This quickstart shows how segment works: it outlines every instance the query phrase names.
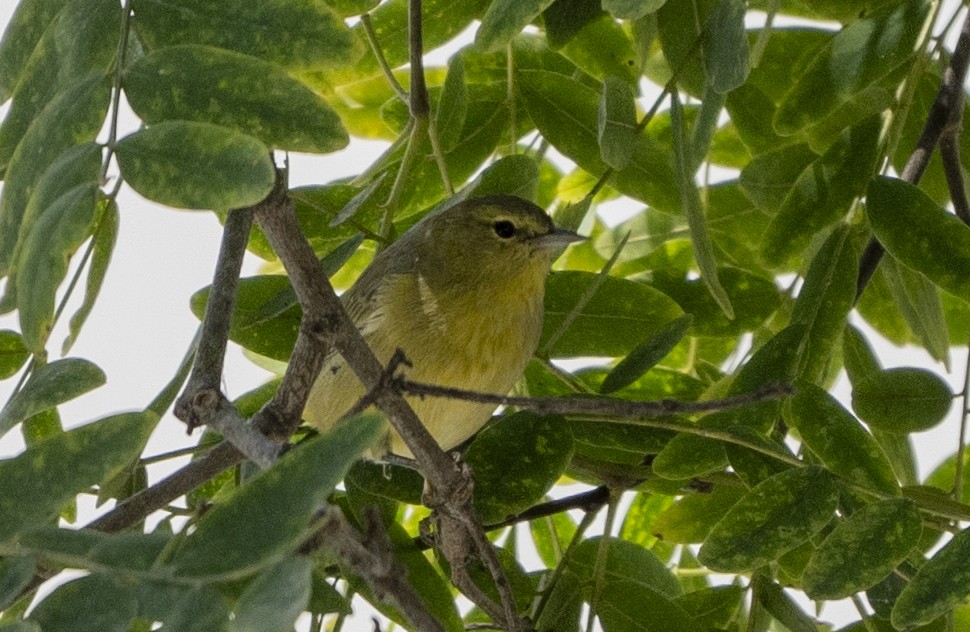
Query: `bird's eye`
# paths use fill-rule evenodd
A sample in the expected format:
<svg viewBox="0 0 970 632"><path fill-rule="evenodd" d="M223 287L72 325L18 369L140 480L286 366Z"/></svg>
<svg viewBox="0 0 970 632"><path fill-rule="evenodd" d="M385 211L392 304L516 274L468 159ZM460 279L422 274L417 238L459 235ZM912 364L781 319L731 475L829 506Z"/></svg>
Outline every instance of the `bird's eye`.
<svg viewBox="0 0 970 632"><path fill-rule="evenodd" d="M511 238L515 233L515 226L511 221L505 220L495 221L493 225L493 230L497 236L503 239Z"/></svg>

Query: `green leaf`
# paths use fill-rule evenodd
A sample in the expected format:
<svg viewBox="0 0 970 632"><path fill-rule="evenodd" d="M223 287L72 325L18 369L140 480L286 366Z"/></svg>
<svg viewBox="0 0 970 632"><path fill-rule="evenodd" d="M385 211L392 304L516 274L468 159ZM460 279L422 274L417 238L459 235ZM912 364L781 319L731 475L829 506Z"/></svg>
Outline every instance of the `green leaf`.
<svg viewBox="0 0 970 632"><path fill-rule="evenodd" d="M190 586L144 581L140 585L140 616L164 623L164 627L182 632L230 632L230 617L229 607L223 595L212 585Z"/></svg>
<svg viewBox="0 0 970 632"><path fill-rule="evenodd" d="M854 22L842 30L823 48L781 101L775 116L774 126L782 135L790 135L818 122L849 102L911 59L931 3L921 0L914 0L909 2L889 3L865 17Z"/></svg>
<svg viewBox="0 0 970 632"><path fill-rule="evenodd" d="M300 613L306 608L311 592L311 576L313 565L312 561L305 557L289 557L263 571L252 580L241 595L235 609L234 628L235 632L263 632L273 630L284 630L292 627Z"/></svg>
<svg viewBox="0 0 970 632"><path fill-rule="evenodd" d="M147 125L178 119L221 125L256 137L270 147L299 152L328 153L345 147L349 139L338 117L324 100L275 64L239 53L208 46L185 45L159 49L140 59L127 70L124 77L126 95L133 109Z"/></svg>
<svg viewBox="0 0 970 632"><path fill-rule="evenodd" d="M24 135L13 154L8 165L0 205L0 275L8 271L29 199L36 190L36 186L49 167L66 151L75 145L93 141L102 126L109 102L110 86L106 76L98 74L78 80L62 90L49 102Z"/></svg>
<svg viewBox="0 0 970 632"><path fill-rule="evenodd" d="M695 158L689 155L689 146L687 140L682 107L675 90L671 96L671 121L674 143L674 166L677 176L681 199L688 221L692 246L701 277L712 296L728 319L733 319L735 314L729 297L718 279L717 265L712 244L708 233L707 222L693 170Z"/></svg>
<svg viewBox="0 0 970 632"><path fill-rule="evenodd" d="M744 0L721 0L707 18L707 37L704 48L704 54L706 82L716 93L722 94L729 92L745 82L749 71L749 58L748 39L745 27L746 4Z"/></svg>
<svg viewBox="0 0 970 632"><path fill-rule="evenodd" d="M605 629L612 632L689 632L696 629L690 616L672 600L683 593L680 585L672 574L656 556L646 549L624 540L610 539L604 543L602 538L596 537L582 542L567 563L567 573L581 579L586 585L584 599L592 604ZM601 544L608 545L602 586L594 598L590 578L596 576L596 560ZM644 618L643 612L650 612L652 617Z"/></svg>
<svg viewBox="0 0 970 632"><path fill-rule="evenodd" d="M803 173L812 164L820 157L805 143L795 143L758 154L740 171L739 182L746 195L760 208L773 211L778 209L789 195Z"/></svg>
<svg viewBox="0 0 970 632"><path fill-rule="evenodd" d="M51 204L37 220L26 237L20 256L21 264L17 278L17 294L21 328L28 346L35 355L44 357L47 340L54 324L56 292L67 275L70 258L90 235L98 203L99 191L97 182L77 186L65 193Z"/></svg>
<svg viewBox="0 0 970 632"><path fill-rule="evenodd" d="M924 369L906 367L885 370L870 374L853 386L852 406L862 419L874 427L897 433L917 432L929 429L942 421L952 405L953 395L947 382L934 373Z"/></svg>
<svg viewBox="0 0 970 632"><path fill-rule="evenodd" d="M646 15L656 12L668 0L602 0L602 8L618 19L635 20Z"/></svg>
<svg viewBox="0 0 970 632"><path fill-rule="evenodd" d="M530 116L544 138L558 150L587 172L597 177L608 168L599 153L597 126L600 90L596 90L573 78L548 70L526 67L517 54L517 73L516 86L524 100ZM623 193L643 201L660 210L679 214L681 202L669 150L649 134L639 134L630 163L611 178L610 184Z"/></svg>
<svg viewBox="0 0 970 632"><path fill-rule="evenodd" d="M646 455L658 453L674 435L673 431L668 431L631 424L607 423L577 419L568 419L573 436L576 455L597 461L638 466L642 464Z"/></svg>
<svg viewBox="0 0 970 632"><path fill-rule="evenodd" d="M804 589L815 600L841 599L873 586L890 574L908 555L917 546L922 529L922 519L914 502L903 499L890 499L867 505L839 523L814 553L803 575Z"/></svg>
<svg viewBox="0 0 970 632"><path fill-rule="evenodd" d="M753 595L757 600L758 605L762 607L776 620L791 632L817 632L818 629L813 618L807 615L783 589L778 583L767 578L763 571L754 575L752 579Z"/></svg>
<svg viewBox="0 0 970 632"><path fill-rule="evenodd" d="M50 526L31 530L21 535L19 539L21 547L47 559L57 560L64 565L80 568L104 569L108 568L126 571L144 572L149 571L171 540L171 536L164 533L144 533L136 532L108 534L86 529L69 529Z"/></svg>
<svg viewBox="0 0 970 632"><path fill-rule="evenodd" d="M855 199L864 192L874 167L880 146L878 140L882 125L882 116L873 116L843 132L827 152L813 162L800 174L766 229L762 239L761 253L768 265L779 266L805 249L813 237L844 216Z"/></svg>
<svg viewBox="0 0 970 632"><path fill-rule="evenodd" d="M51 437L27 448L23 454L11 459L0 461L0 511L5 516L0 526L0 542L6 541L28 528L41 525L57 514L63 505L74 498L76 494L105 479L121 469L140 453L158 418L152 413L127 413L113 416Z"/></svg>
<svg viewBox="0 0 970 632"><path fill-rule="evenodd" d="M559 50L573 39L584 27L604 14L598 0L555 0L542 14L542 23L545 28L546 40L550 49Z"/></svg>
<svg viewBox="0 0 970 632"><path fill-rule="evenodd" d="M898 630L917 625L926 624L951 610L970 594L970 569L965 562L970 556L970 529L964 529L958 533L941 549L921 567L912 580L901 592L892 611L891 622Z"/></svg>
<svg viewBox="0 0 970 632"><path fill-rule="evenodd" d="M20 597L23 590L33 579L36 568L35 558L31 555L18 555L16 556L7 556L0 560L0 609L6 609Z"/></svg>
<svg viewBox="0 0 970 632"><path fill-rule="evenodd" d="M82 304L72 316L69 322L69 334L64 340L61 351L61 355L66 355L73 346L96 301L104 282L111 257L117 239L119 218L118 206L113 200L109 200L101 206L101 214L93 233L93 248L87 275L84 298Z"/></svg>
<svg viewBox="0 0 970 632"><path fill-rule="evenodd" d="M439 143L444 150L452 149L458 140L468 111L468 90L465 77L463 55L455 55L449 61L448 69L441 95L438 101L435 113L435 125Z"/></svg>
<svg viewBox="0 0 970 632"><path fill-rule="evenodd" d="M659 515L652 527L654 534L664 542L683 544L701 543L707 537L714 526L742 496L744 492L742 488L715 485L711 493L685 495Z"/></svg>
<svg viewBox="0 0 970 632"><path fill-rule="evenodd" d="M0 380L9 378L17 373L30 356L30 353L22 336L16 332L11 330L0 330Z"/></svg>
<svg viewBox="0 0 970 632"><path fill-rule="evenodd" d="M598 112L598 137L600 150L605 163L614 169L620 170L627 166L635 148L637 132L636 110L633 93L628 83L615 77L607 77L603 84L603 90Z"/></svg>
<svg viewBox="0 0 970 632"><path fill-rule="evenodd" d="M842 352L844 367L850 382L854 385L863 380L868 376L881 370L881 365L879 359L868 340L858 328L850 324L844 330Z"/></svg>
<svg viewBox="0 0 970 632"><path fill-rule="evenodd" d="M600 14L583 26L560 51L563 56L574 63L579 68L597 79L604 80L611 76L624 80L632 89L637 90L636 53L629 35L623 26L604 13Z"/></svg>
<svg viewBox="0 0 970 632"><path fill-rule="evenodd" d="M733 337L760 328L781 305L781 298L777 288L773 282L734 267L723 267L718 269L718 277L730 300L735 312L734 319L729 319L700 279L683 277L676 278L664 271L655 271L653 285L676 301L682 309L693 317L692 329L697 336Z"/></svg>
<svg viewBox="0 0 970 632"><path fill-rule="evenodd" d="M637 346L619 363L610 372L603 381L600 387L600 393L607 394L628 386L638 379L658 362L663 359L686 334L692 323L693 317L689 314L685 314L669 323L655 334Z"/></svg>
<svg viewBox="0 0 970 632"><path fill-rule="evenodd" d="M352 464L384 431L384 420L376 414L364 414L339 425L334 430L303 444L287 453L279 462L241 487L224 503L216 506L204 515L193 532L184 542L171 561L174 572L184 577L201 577L212 576L230 578L248 574L275 560L276 556L290 551L298 545L311 529L311 518Z"/></svg>
<svg viewBox="0 0 970 632"><path fill-rule="evenodd" d="M46 262L33 264L24 260L24 250L39 220L57 200L69 191L81 185L98 185L102 164L102 147L94 141L73 146L65 151L48 166L34 185L20 221L19 234L11 256L7 283L0 310L11 309L17 305L17 279L19 269L25 266L29 268L33 265L46 265ZM25 303L31 298L26 297Z"/></svg>
<svg viewBox="0 0 970 632"><path fill-rule="evenodd" d="M118 142L116 150L120 168L127 183L140 194L156 202L180 208L225 210L255 204L269 193L274 183L275 171L268 148L255 138L227 128L207 123L172 121L161 123L129 135Z"/></svg>
<svg viewBox="0 0 970 632"><path fill-rule="evenodd" d="M821 461L831 471L853 482L888 495L897 496L901 493L892 467L885 454L876 441L851 414L823 389L810 384L798 384L796 395L788 401L786 419L798 432L803 442Z"/></svg>
<svg viewBox="0 0 970 632"><path fill-rule="evenodd" d="M943 210L918 188L900 180L886 177L877 177L870 183L868 195L868 215L875 235L884 246L898 261L923 274L941 288L966 302L970 302L970 229L954 215Z"/></svg>
<svg viewBox="0 0 970 632"><path fill-rule="evenodd" d="M553 0L493 0L489 5L487 10L481 19L481 25L476 33L475 40L476 46L485 52L495 52L502 49L544 10L552 4Z"/></svg>
<svg viewBox="0 0 970 632"><path fill-rule="evenodd" d="M12 76L21 75L14 91L11 107L0 129L0 169L8 167L17 146L33 123L60 93L71 90L76 82L85 83L90 75L103 75L109 71L115 56L121 16L120 6L111 0L78 0L67 3L45 30L43 35L23 65ZM57 121L66 128L61 133L77 133L81 128L70 129L71 125L65 120ZM48 3L51 9L65 4L59 0ZM48 156L57 155L63 148L52 147ZM83 140L93 140L97 130ZM0 72L1 76L6 80L7 72ZM49 162L40 162L45 168ZM107 95L103 105L107 108Z"/></svg>
<svg viewBox="0 0 970 632"><path fill-rule="evenodd" d="M741 586L733 585L724 585L701 589L686 593L674 601L683 608L701 625L707 625L709 629L728 629L744 597L745 591Z"/></svg>
<svg viewBox="0 0 970 632"><path fill-rule="evenodd" d="M715 526L700 549L698 560L712 570L724 572L741 572L753 569L774 560L816 534L830 522L837 505L839 494L830 474L818 466L788 470L770 477L756 486L737 502Z"/></svg>
<svg viewBox="0 0 970 632"><path fill-rule="evenodd" d="M652 335L683 314L682 310L667 296L645 284L586 272L567 271L551 273L548 279L545 297L545 316L543 334L539 347L543 348L547 339L561 328L566 328L549 353L554 357L597 356L624 356L635 347L636 342ZM579 305L580 300L597 285L599 286L585 304Z"/></svg>
<svg viewBox="0 0 970 632"><path fill-rule="evenodd" d="M880 267L893 300L909 327L932 357L949 368L949 334L939 289L926 277L910 268L900 265L892 255L888 254L883 257Z"/></svg>
<svg viewBox="0 0 970 632"><path fill-rule="evenodd" d="M270 0L254 3L243 0L228 0L214 4L197 2L193 0L135 0L133 7L138 18L135 23L139 34L149 49L155 49L182 44L197 44L227 49L271 61L293 71L321 70L354 62L362 52L363 44L337 16L324 3L311 0Z"/></svg>
<svg viewBox="0 0 970 632"><path fill-rule="evenodd" d="M18 4L3 34L3 38L0 42L0 103L10 98L20 79L30 57L46 29L68 0L24 0Z"/></svg>
<svg viewBox="0 0 970 632"><path fill-rule="evenodd" d="M831 350L836 344L844 328L855 298L859 256L853 231L848 225L841 225L831 233L813 259L792 311L791 323L805 326L805 341L798 364L797 377L814 382L831 360Z"/></svg>
<svg viewBox="0 0 970 632"><path fill-rule="evenodd" d="M91 575L64 584L37 605L29 617L46 632L128 632L130 621L136 616L138 607L137 590L134 584L117 581L109 576Z"/></svg>
<svg viewBox="0 0 970 632"><path fill-rule="evenodd" d="M573 454L572 436L564 418L558 416L542 417L528 411L522 411L503 417L483 430L470 445L465 458L474 475L475 483L475 505L485 523L497 522L518 513L538 502L562 475ZM513 445L517 448L513 451L506 448Z"/></svg>
<svg viewBox="0 0 970 632"><path fill-rule="evenodd" d="M77 397L104 384L106 379L104 372L94 364L79 358L66 358L35 367L24 387L11 398L0 412L0 436L17 424L41 412L48 410Z"/></svg>

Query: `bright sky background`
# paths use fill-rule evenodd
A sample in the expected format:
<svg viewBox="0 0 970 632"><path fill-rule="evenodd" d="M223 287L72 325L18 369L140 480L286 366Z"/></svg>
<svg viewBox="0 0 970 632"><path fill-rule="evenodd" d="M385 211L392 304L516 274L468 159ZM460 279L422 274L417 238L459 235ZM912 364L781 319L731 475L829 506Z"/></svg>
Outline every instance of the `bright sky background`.
<svg viewBox="0 0 970 632"><path fill-rule="evenodd" d="M160 391L179 364L199 324L188 308L190 295L211 282L222 227L211 212L174 210L151 203L125 187L118 198L121 220L117 247L99 301L71 354L91 360L107 373L108 384L60 407L65 426L74 427L118 412L143 408ZM387 144L354 140L349 149L330 156L291 155L291 184L319 184L359 172L379 155ZM917 437L920 473L923 477L956 447L959 422L959 398L945 423ZM239 348L231 344L224 377L225 393L232 398L262 383L268 374L244 358ZM160 425L148 446L147 454L152 455L194 444L200 431L192 438L186 436L183 425L169 415ZM877 353L887 366L924 366L945 375L944 370L919 349L898 349L878 339ZM967 357L966 349L952 349L952 373L945 377L952 382L954 392L961 392ZM18 454L24 446L16 430L0 440L0 457ZM0 29L5 28L17 3L11 0L0 1ZM149 471L153 481L185 460L168 462ZM7 401L16 379L0 382L0 406ZM20 329L15 315L0 315L0 329ZM256 274L261 260L248 254L243 275ZM54 331L50 348L57 350L67 331L63 324ZM137 123L130 113L122 119L123 131L132 131ZM444 63L448 53L438 52L429 57L429 65ZM848 402L848 388L842 379L836 394ZM94 507L81 505L82 513L90 515ZM827 610L824 619L842 618ZM83 293L76 293L75 308Z"/></svg>

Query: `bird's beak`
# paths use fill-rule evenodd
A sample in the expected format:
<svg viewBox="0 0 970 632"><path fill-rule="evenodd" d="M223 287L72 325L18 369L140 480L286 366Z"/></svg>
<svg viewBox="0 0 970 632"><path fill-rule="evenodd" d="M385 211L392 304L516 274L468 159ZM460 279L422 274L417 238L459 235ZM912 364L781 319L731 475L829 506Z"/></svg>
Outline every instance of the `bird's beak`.
<svg viewBox="0 0 970 632"><path fill-rule="evenodd" d="M554 251L560 250L572 243L586 240L587 238L580 235L573 231L557 227L551 232L534 238L533 242L536 248L543 250Z"/></svg>

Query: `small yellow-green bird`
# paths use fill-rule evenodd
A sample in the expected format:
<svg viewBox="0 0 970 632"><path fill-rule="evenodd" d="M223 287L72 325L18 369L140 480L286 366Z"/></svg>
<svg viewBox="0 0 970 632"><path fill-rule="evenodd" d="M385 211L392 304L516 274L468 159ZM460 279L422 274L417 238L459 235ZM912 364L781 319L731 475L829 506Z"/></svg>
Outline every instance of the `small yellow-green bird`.
<svg viewBox="0 0 970 632"><path fill-rule="evenodd" d="M584 239L572 231L557 228L540 207L519 197L492 195L466 200L423 219L379 255L342 298L345 308L380 361L386 364L399 347L413 365L405 371L410 380L483 392L507 393L521 376L537 346L542 327L544 283L552 262L568 243ZM312 390L304 411L304 419L318 429L328 430L364 395L364 386L336 352L326 362ZM443 449L451 449L475 434L489 419L496 406L442 398L411 398L407 401ZM411 452L392 430L370 453L377 459L389 453L411 458Z"/></svg>

